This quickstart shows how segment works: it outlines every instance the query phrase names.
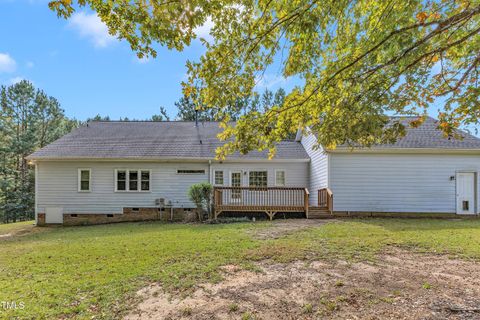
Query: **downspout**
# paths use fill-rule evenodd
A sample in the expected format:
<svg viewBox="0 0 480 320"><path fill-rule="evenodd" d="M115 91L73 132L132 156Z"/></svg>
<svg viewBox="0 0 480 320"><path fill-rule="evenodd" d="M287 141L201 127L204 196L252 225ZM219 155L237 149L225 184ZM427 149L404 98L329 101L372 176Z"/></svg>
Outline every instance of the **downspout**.
<svg viewBox="0 0 480 320"><path fill-rule="evenodd" d="M213 184L212 178L211 165L212 161L210 160L208 160L208 182L211 184Z"/></svg>
<svg viewBox="0 0 480 320"><path fill-rule="evenodd" d="M35 194L34 199L35 202L34 207L35 221L35 225L38 225L38 164L39 163L35 162L35 179L34 190Z"/></svg>

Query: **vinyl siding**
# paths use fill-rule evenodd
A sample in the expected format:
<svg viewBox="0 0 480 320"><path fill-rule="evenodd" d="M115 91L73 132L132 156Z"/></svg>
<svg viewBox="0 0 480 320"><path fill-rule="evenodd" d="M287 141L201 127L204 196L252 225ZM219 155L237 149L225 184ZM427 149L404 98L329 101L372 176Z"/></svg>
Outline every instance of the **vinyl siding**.
<svg viewBox="0 0 480 320"><path fill-rule="evenodd" d="M55 162L38 162L37 167L37 212L45 212L45 207L62 207L65 213L122 213L123 207L150 207L155 206L155 199L164 198L172 201L174 207L196 207L189 200L187 194L188 187L195 183L208 181L208 163L178 163L132 162L89 162L83 161L75 162L71 161ZM151 169L151 192L114 192L114 175L115 169ZM78 192L78 168L91 168L91 192ZM206 174L177 174L177 169L204 169Z"/></svg>
<svg viewBox="0 0 480 320"><path fill-rule="evenodd" d="M214 170L224 170L224 186L230 186L230 171L242 171L242 182L242 186L248 186L249 182L248 173L250 171L267 171L267 182L269 187L275 186L275 170L285 170L285 185L289 187L300 187L304 188L308 186L309 177L308 176L308 162L265 162L243 163L237 163L215 163L211 165L211 183L214 184Z"/></svg>
<svg viewBox="0 0 480 320"><path fill-rule="evenodd" d="M449 177L455 176L457 171L469 171L480 172L480 155L427 154L330 154L330 186L334 195L334 211L397 212L427 212L456 213L456 182ZM476 181L477 205L476 212L478 212L478 203L480 186L478 177Z"/></svg>
<svg viewBox="0 0 480 320"><path fill-rule="evenodd" d="M215 163L211 165L211 183L214 184L214 172L217 170L223 170L224 174L224 186L230 186L230 173L233 171L242 171L242 186L249 186L249 171L267 171L267 184L270 188L275 186L276 170L283 170L285 173L285 187L296 187L307 188L309 179L308 174L308 162L259 162L257 163ZM254 205L259 203L265 196L270 198L271 203L274 202L279 205L298 205L303 204L303 192L291 192L289 197L281 198L275 195L276 191L266 191L267 195L260 196L259 191L242 191L241 197L244 204ZM224 192L223 203L226 204L233 200Z"/></svg>
<svg viewBox="0 0 480 320"><path fill-rule="evenodd" d="M303 136L302 137L301 142L305 149L311 160L309 167L309 171L310 179L308 188L310 192L310 199L309 204L312 206L318 206L318 189L324 188L328 186L328 165L329 159L327 154L323 152L323 148L320 146L317 150L312 148L317 144L317 140L314 134L308 134Z"/></svg>

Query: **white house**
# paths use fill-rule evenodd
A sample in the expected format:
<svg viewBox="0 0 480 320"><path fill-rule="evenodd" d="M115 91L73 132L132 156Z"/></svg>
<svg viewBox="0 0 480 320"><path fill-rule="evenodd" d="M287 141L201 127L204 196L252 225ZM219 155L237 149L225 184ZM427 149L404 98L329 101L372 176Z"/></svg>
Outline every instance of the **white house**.
<svg viewBox="0 0 480 320"><path fill-rule="evenodd" d="M436 120L429 118L421 127L408 129L405 137L391 145L380 145L367 149L351 149L341 146L334 150L314 149L317 137L307 132L299 133L295 141L285 141L278 144L275 158L268 161L266 152L252 152L247 155L234 154L223 161L215 161L215 149L223 143L216 138L221 130L215 122L202 123L186 122L91 122L29 156L36 166L36 219L38 224L62 223L67 224L85 224L124 221L182 219L196 207L188 200L187 191L190 185L201 182L209 182L215 185L215 210L217 215L228 212L265 212L271 218L278 212L302 214L312 217L327 213L384 213L479 214L480 139L462 132L464 139L446 139L436 127Z"/></svg>

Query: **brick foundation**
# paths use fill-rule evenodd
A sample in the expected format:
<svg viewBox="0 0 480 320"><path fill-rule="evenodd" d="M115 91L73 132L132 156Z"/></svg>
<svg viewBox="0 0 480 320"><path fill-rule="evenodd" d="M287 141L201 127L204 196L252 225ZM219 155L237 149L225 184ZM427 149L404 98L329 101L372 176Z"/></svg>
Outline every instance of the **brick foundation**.
<svg viewBox="0 0 480 320"><path fill-rule="evenodd" d="M175 208L171 211L170 209L150 208L136 208L139 210L134 210L134 208L123 208L123 214L63 214L63 225L67 226L86 225L104 224L122 222L156 221L177 221L191 222L197 220L196 208ZM45 213L39 213L38 217L37 226L45 226Z"/></svg>
<svg viewBox="0 0 480 320"><path fill-rule="evenodd" d="M38 213L37 218L37 226L44 226L46 224L45 221L45 213Z"/></svg>

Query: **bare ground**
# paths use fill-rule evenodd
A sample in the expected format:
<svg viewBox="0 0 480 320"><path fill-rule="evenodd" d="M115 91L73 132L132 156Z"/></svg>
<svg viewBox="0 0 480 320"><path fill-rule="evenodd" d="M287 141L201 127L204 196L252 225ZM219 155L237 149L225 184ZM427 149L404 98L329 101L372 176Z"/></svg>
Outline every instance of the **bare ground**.
<svg viewBox="0 0 480 320"><path fill-rule="evenodd" d="M354 263L326 261L317 261L309 263L299 261L286 264L258 263L261 273L243 270L236 266L223 266L225 280L217 284L205 284L198 286L194 292L186 298L182 298L178 295L165 293L160 285L154 284L139 291L138 295L142 301L126 318L127 320L141 319L315 319L480 319L480 262L452 259L444 255L420 254L398 249L393 249L379 256L376 263ZM294 227L280 224L256 236L263 238L276 237L311 225L311 223L293 223Z"/></svg>
<svg viewBox="0 0 480 320"><path fill-rule="evenodd" d="M332 219L328 220L312 219L290 219L288 220L275 220L273 224L267 228L254 229L252 232L253 237L257 239L263 240L268 239L274 239L279 238L298 231L313 227L317 227L332 221L338 222L338 220L334 220Z"/></svg>
<svg viewBox="0 0 480 320"><path fill-rule="evenodd" d="M16 227L9 231L2 234L0 229L0 241L3 240L7 240L15 237L22 236L23 236L34 233L41 232L48 229L48 227L42 228L35 226L33 221L31 225L24 225L20 227Z"/></svg>

